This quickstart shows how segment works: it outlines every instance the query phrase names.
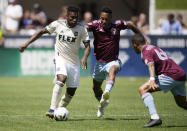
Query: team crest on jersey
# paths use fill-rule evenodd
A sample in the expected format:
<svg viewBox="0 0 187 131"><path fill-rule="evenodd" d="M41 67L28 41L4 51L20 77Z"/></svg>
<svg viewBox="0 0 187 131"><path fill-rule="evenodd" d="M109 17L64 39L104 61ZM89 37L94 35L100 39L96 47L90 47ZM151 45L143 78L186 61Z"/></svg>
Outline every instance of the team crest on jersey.
<svg viewBox="0 0 187 131"><path fill-rule="evenodd" d="M111 33L114 35L116 33L116 29L115 28L111 28Z"/></svg>
<svg viewBox="0 0 187 131"><path fill-rule="evenodd" d="M78 32L74 32L74 36L78 36Z"/></svg>

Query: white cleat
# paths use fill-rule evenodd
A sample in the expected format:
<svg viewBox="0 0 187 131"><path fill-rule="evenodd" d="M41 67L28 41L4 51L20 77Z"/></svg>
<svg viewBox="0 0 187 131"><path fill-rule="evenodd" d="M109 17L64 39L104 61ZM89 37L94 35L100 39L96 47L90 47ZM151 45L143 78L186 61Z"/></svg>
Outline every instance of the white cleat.
<svg viewBox="0 0 187 131"><path fill-rule="evenodd" d="M104 105L109 98L110 93L107 91L106 90L103 94L101 99L100 102L101 105Z"/></svg>
<svg viewBox="0 0 187 131"><path fill-rule="evenodd" d="M101 103L98 108L97 117L99 118L103 116L104 114L104 109L109 103L108 99L102 107Z"/></svg>

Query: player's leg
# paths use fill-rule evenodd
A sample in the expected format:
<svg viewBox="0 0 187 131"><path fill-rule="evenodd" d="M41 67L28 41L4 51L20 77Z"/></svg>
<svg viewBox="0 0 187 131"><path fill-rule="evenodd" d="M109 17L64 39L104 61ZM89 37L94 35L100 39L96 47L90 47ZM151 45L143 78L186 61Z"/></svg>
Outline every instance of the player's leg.
<svg viewBox="0 0 187 131"><path fill-rule="evenodd" d="M66 93L63 95L61 100L59 104L59 107L66 107L70 102L74 95L76 91L77 87L69 87L66 89Z"/></svg>
<svg viewBox="0 0 187 131"><path fill-rule="evenodd" d="M54 110L56 109L57 105L57 103L61 94L62 90L62 88L64 85L67 78L67 77L66 75L58 74L57 76L57 80L55 82L55 86L54 84L52 95L50 108L48 112L46 112L46 116L51 117L49 118L53 118L54 116Z"/></svg>
<svg viewBox="0 0 187 131"><path fill-rule="evenodd" d="M80 66L78 65L73 65L67 64L68 66L67 65L68 77L66 83L67 87L66 92L62 97L61 101L59 103L59 107L66 107L70 102L74 95L76 90L79 85L80 77Z"/></svg>
<svg viewBox="0 0 187 131"><path fill-rule="evenodd" d="M155 90L150 89L149 84L149 82L147 82L141 86L138 90L139 90L139 93L145 105L148 109L149 113L151 117L150 121L145 125L143 126L146 127L150 127L160 125L162 124L162 122L159 117L156 110L153 97L152 98L151 92L158 91L160 91L160 89L158 88Z"/></svg>
<svg viewBox="0 0 187 131"><path fill-rule="evenodd" d="M102 87L101 89L102 84L106 77L105 72L103 72L103 68L105 64L101 63L97 61L95 66L94 67L94 71L92 76L93 78L93 84L92 88L96 99L99 101L100 101L103 93Z"/></svg>
<svg viewBox="0 0 187 131"><path fill-rule="evenodd" d="M96 98L100 103L101 99L102 96L103 92L103 91L101 87L103 82L103 79L104 81L106 77L106 73L102 70L104 70L104 66L106 65L105 63L101 63L97 61L95 67L94 66L93 79L93 88L94 94ZM98 108L97 115L97 117L100 117L104 115L104 109L108 104L108 102L105 103L107 104L102 105L100 104Z"/></svg>
<svg viewBox="0 0 187 131"><path fill-rule="evenodd" d="M108 74L108 78L107 79L104 93L103 93L101 101L100 100L101 105L105 104L105 103L109 98L110 93L113 87L115 81L115 77L119 70L120 70L121 66L121 61L119 60L114 61L110 62L105 65L105 69Z"/></svg>
<svg viewBox="0 0 187 131"><path fill-rule="evenodd" d="M107 79L104 93L103 93L101 101L100 100L101 105L105 104L105 103L109 98L110 93L113 87L115 80L115 76L117 73L119 69L120 68L116 65L114 65L110 68L108 78Z"/></svg>
<svg viewBox="0 0 187 131"><path fill-rule="evenodd" d="M48 112L46 112L46 116L47 116L51 118L53 118L54 112L55 108L56 110L57 104L57 103L61 94L62 90L62 86L63 87L65 83L67 78L67 74L66 63L62 58L57 55L55 57L55 68L56 80L54 82L55 86L54 84L52 95L50 108Z"/></svg>
<svg viewBox="0 0 187 131"><path fill-rule="evenodd" d="M174 96L176 104L180 107L186 110L187 110L187 105L186 96L183 96L177 95L175 96Z"/></svg>
<svg viewBox="0 0 187 131"><path fill-rule="evenodd" d="M92 87L95 97L98 101L100 101L103 93L103 91L101 87L102 86L102 82L97 81L93 79L93 87Z"/></svg>
<svg viewBox="0 0 187 131"><path fill-rule="evenodd" d="M186 110L187 110L187 106L186 93L185 85L185 81L176 81L172 82L176 85L171 89L171 91L174 97L176 104L180 107Z"/></svg>

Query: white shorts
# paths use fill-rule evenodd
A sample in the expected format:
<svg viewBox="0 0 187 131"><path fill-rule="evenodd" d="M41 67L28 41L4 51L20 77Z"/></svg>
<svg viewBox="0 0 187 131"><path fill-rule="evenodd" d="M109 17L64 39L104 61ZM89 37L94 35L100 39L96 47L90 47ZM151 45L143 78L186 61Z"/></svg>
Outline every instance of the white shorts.
<svg viewBox="0 0 187 131"><path fill-rule="evenodd" d="M72 65L68 63L60 56L56 55L55 58L55 71L56 75L61 74L65 75L66 77L67 75L66 86L68 87L77 88L79 86L80 76L80 65Z"/></svg>

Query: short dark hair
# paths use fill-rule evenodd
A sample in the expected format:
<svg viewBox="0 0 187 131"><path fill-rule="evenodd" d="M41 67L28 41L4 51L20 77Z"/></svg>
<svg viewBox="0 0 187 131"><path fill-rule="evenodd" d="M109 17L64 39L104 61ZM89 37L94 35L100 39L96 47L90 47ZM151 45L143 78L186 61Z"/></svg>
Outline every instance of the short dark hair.
<svg viewBox="0 0 187 131"><path fill-rule="evenodd" d="M102 8L101 12L104 12L109 14L112 15L112 11L109 7L106 7Z"/></svg>
<svg viewBox="0 0 187 131"><path fill-rule="evenodd" d="M70 6L67 8L67 12L73 12L78 13L79 12L79 8L74 6Z"/></svg>
<svg viewBox="0 0 187 131"><path fill-rule="evenodd" d="M144 36L141 34L135 34L132 38L132 43L135 43L137 45L144 45L146 42Z"/></svg>
<svg viewBox="0 0 187 131"><path fill-rule="evenodd" d="M168 19L173 20L175 16L173 16L175 15L171 13L169 14L168 15Z"/></svg>

